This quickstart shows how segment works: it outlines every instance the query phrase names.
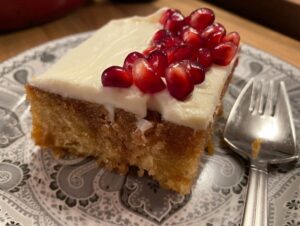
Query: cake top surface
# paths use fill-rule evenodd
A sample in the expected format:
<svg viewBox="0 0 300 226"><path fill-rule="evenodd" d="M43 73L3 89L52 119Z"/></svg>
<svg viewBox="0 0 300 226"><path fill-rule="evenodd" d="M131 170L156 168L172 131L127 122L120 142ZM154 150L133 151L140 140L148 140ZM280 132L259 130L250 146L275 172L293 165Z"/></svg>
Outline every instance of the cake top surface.
<svg viewBox="0 0 300 226"><path fill-rule="evenodd" d="M213 114L220 98L222 90L229 75L233 68L234 60L226 66L220 66L214 65L206 72L205 79L202 83L194 86L193 90L185 100L179 100L173 96L166 88L154 93L148 93L142 92L140 88L135 85L126 88L122 88L103 86L101 79L101 74L112 65L123 66L124 60L128 54L134 51L142 52L149 47L153 35L163 26L158 22L166 9L161 9L151 15L146 17L133 17L111 21L94 33L93 36L75 48L71 50L61 59L41 75L31 79L30 84L40 89L63 96L87 101L95 103L102 104L109 109L114 108L119 108L134 114L139 118L143 118L147 115L147 110L153 110L159 112L164 120L180 125L186 126L195 129L205 129L212 120ZM165 78L161 79L165 82Z"/></svg>

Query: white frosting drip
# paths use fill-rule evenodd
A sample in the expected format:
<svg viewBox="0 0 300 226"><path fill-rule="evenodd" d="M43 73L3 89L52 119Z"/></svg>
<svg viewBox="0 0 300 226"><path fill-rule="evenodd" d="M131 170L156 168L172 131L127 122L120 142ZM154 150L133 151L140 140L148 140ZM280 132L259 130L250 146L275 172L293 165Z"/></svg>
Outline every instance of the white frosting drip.
<svg viewBox="0 0 300 226"><path fill-rule="evenodd" d="M149 129L153 127L153 123L150 122L150 121L143 119L138 119L136 123L137 129L141 131L143 135L148 129Z"/></svg>
<svg viewBox="0 0 300 226"><path fill-rule="evenodd" d="M112 106L108 104L105 104L104 106L108 113L108 115L109 121L113 123L114 122L115 112L115 108Z"/></svg>
<svg viewBox="0 0 300 226"><path fill-rule="evenodd" d="M178 101L171 96L166 89L159 93L152 95L146 95L139 91L134 85L129 88L124 89L103 87L101 81L101 73L108 67L114 65L122 66L124 60L128 53L135 51L143 52L149 45L150 41L154 34L161 26L158 21L163 9L147 17L134 17L111 21L100 29L89 39L77 47L71 50L60 60L41 76L35 77L30 81L31 85L52 93L60 94L61 96L74 98L100 104L106 106L112 121L114 116L112 107L121 109L135 114L139 118L144 118L147 113L147 109L154 110L161 113L163 119L177 124L186 126L195 129L205 129L211 120L223 87L228 75L232 69L233 64L225 67L213 66L206 74L205 82L196 86L190 97L184 101Z"/></svg>

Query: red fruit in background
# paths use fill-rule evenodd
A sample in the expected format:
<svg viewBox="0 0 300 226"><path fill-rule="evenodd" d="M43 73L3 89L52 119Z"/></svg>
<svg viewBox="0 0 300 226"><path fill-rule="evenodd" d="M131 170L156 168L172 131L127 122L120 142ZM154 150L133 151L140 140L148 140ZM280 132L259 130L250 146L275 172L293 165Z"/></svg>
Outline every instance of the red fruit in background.
<svg viewBox="0 0 300 226"><path fill-rule="evenodd" d="M171 95L172 96L178 100L183 100L192 92L194 88L194 84L192 79L188 71L186 66L182 63L176 63L169 65L169 66L166 71L166 77L165 75L168 90Z"/></svg>
<svg viewBox="0 0 300 226"><path fill-rule="evenodd" d="M108 68L102 73L101 80L104 87L112 87L127 88L131 86L133 82L132 77L124 68L117 66L112 66Z"/></svg>
<svg viewBox="0 0 300 226"><path fill-rule="evenodd" d="M132 68L133 81L136 86L144 93L148 93L152 94L161 91L165 88L165 85L161 77L157 76L149 64L146 59L141 58L137 60L136 61Z"/></svg>
<svg viewBox="0 0 300 226"><path fill-rule="evenodd" d="M204 40L204 44L206 48L212 48L219 44L222 40L226 34L226 30L222 24L216 23L206 28L201 34L201 35Z"/></svg>
<svg viewBox="0 0 300 226"><path fill-rule="evenodd" d="M171 17L171 14L172 16L175 12L180 13L178 10L172 9L167 9L162 15L159 21L163 26L167 20Z"/></svg>
<svg viewBox="0 0 300 226"><path fill-rule="evenodd" d="M187 45L183 45L179 46L173 47L167 50L168 63L170 64L174 62L182 61L183 60L192 58L194 54L193 48Z"/></svg>
<svg viewBox="0 0 300 226"><path fill-rule="evenodd" d="M185 27L181 33L181 37L182 39L185 43L190 45L196 48L203 46L204 42L203 38L202 38L198 32L198 31L191 27Z"/></svg>
<svg viewBox="0 0 300 226"><path fill-rule="evenodd" d="M222 43L217 46L213 49L211 53L212 53L213 62L219 65L224 66L228 65L234 57L237 51L237 46L230 42L225 42L227 43Z"/></svg>
<svg viewBox="0 0 300 226"><path fill-rule="evenodd" d="M124 62L123 66L126 71L131 74L132 70L132 66L136 60L140 58L144 58L144 55L138 52L132 52L128 54L124 61Z"/></svg>
<svg viewBox="0 0 300 226"><path fill-rule="evenodd" d="M212 65L213 61L211 53L212 52L208 49L204 48L200 48L198 51L198 53L197 62L205 68L206 70Z"/></svg>
<svg viewBox="0 0 300 226"><path fill-rule="evenodd" d="M165 75L165 69L167 68L168 64L168 59L165 53L159 50L155 50L157 51L153 51L147 58L147 60L157 76L164 77Z"/></svg>
<svg viewBox="0 0 300 226"><path fill-rule="evenodd" d="M88 1L86 0L63 0L65 1L57 0L20 0L5 0L1 1L0 14L0 31L5 31L41 24L57 18L62 16L70 12L83 5Z"/></svg>
<svg viewBox="0 0 300 226"><path fill-rule="evenodd" d="M193 61L186 60L181 62L186 66L187 70L189 73L194 83L195 84L199 84L203 82L205 78L205 71L204 67L199 64L198 63Z"/></svg>
<svg viewBox="0 0 300 226"><path fill-rule="evenodd" d="M240 38L240 37L239 33L235 32L231 32L229 33L223 38L222 42L231 42L237 46L239 46Z"/></svg>
<svg viewBox="0 0 300 226"><path fill-rule="evenodd" d="M214 22L215 16L213 11L209 9L205 8L199 8L191 13L189 21L189 23L191 26L199 31L201 31Z"/></svg>
<svg viewBox="0 0 300 226"><path fill-rule="evenodd" d="M185 19L183 15L178 11L179 12L174 12L165 22L163 25L164 25L164 29L169 30L171 33L176 34L185 24Z"/></svg>

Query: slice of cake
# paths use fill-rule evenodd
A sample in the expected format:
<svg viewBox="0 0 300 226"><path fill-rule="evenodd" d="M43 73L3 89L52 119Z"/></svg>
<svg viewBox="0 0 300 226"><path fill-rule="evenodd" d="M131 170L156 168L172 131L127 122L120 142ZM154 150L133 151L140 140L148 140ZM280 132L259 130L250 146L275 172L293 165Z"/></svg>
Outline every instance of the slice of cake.
<svg viewBox="0 0 300 226"><path fill-rule="evenodd" d="M184 17L178 10L162 9L147 17L134 17L111 21L100 29L89 39L69 52L46 72L32 79L26 87L27 98L31 105L33 123L32 136L37 145L50 148L58 154L69 153L85 156L94 156L97 161L108 169L123 173L128 171L129 166L136 166L140 175L146 171L164 187L185 194L189 193L199 170L199 158L208 144L213 124L221 104L221 100L227 87L236 64L239 36L236 32L226 33L225 29L220 23L214 23L215 16L212 10L201 8Z"/></svg>

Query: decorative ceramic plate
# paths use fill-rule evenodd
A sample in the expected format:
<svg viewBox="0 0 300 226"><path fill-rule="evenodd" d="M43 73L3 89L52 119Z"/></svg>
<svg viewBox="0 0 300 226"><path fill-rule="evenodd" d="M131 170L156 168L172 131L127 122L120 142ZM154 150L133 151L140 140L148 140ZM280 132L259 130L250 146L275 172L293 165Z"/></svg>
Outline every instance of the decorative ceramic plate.
<svg viewBox="0 0 300 226"><path fill-rule="evenodd" d="M92 33L84 33L54 41L30 50L0 65L0 225L11 226L40 225L44 226L57 225L79 226L84 225L165 225L236 226L240 224L247 187L248 175L248 167L247 162L235 155L223 145L220 138L226 117L241 88L250 77L258 76L267 79L281 80L285 81L292 105L298 136L300 131L300 70L268 54L247 45L242 46L239 64L224 101L224 117L220 119L216 129L215 138L215 154L211 156L205 155L202 160L202 170L190 196L183 196L159 188L158 184L147 176L138 178L133 170L125 176L121 176L98 167L91 157L84 159L71 156L64 159L55 159L49 150L41 150L34 145L30 137L31 123L31 117L24 93L24 85L31 76L39 74L49 67L70 49L74 47L89 37ZM269 211L269 226L300 226L300 163L291 163L284 166L274 166L270 168L268 185Z"/></svg>

